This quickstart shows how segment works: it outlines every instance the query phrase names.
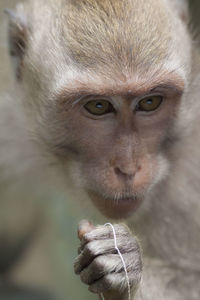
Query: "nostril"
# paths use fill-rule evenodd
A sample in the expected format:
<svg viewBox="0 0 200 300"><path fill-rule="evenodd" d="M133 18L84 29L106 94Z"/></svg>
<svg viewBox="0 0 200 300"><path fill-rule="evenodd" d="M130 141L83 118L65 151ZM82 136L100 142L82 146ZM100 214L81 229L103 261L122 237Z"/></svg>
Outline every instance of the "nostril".
<svg viewBox="0 0 200 300"><path fill-rule="evenodd" d="M116 175L119 177L123 178L125 180L132 180L134 177L136 172L134 171L136 170L129 170L125 171L120 169L119 167L115 167L114 170Z"/></svg>

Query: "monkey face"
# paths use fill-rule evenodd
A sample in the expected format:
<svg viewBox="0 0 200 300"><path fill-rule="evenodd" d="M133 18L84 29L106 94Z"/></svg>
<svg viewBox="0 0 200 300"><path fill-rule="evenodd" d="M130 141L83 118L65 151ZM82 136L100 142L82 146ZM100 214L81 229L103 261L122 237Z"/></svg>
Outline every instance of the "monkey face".
<svg viewBox="0 0 200 300"><path fill-rule="evenodd" d="M107 95L83 95L74 99L68 99L59 103L57 110L57 115L52 119L55 119L60 128L57 135L54 139L57 143L54 148L57 154L62 160L63 165L67 168L69 161L75 162L76 166L70 170L74 183L85 190L88 194L92 201L103 214L111 218L123 218L128 216L134 212L140 205L147 194L155 184L159 182L165 175L168 169L168 163L165 155L161 150L168 137L173 121L173 116L180 99L180 90L178 93L176 88L162 85L154 88L154 93L144 93L144 91L134 90L117 95L113 95L108 92Z"/></svg>

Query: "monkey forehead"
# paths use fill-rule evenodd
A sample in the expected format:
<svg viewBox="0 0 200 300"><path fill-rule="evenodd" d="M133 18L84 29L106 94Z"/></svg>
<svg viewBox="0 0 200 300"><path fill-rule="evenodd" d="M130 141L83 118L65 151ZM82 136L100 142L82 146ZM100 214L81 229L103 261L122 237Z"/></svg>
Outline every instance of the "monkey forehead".
<svg viewBox="0 0 200 300"><path fill-rule="evenodd" d="M158 8L154 6L157 1L149 0L151 1L136 0L132 1L128 0L87 0L85 1L71 1L66 5L66 9L64 14L65 18L64 34L66 38L66 45L73 60L76 64L93 68L100 68L109 66L109 72L113 66L115 72L125 67L128 68L134 68L140 64L146 65L150 63L157 64L168 56L168 46L170 41L169 28L169 23L164 8Z"/></svg>
<svg viewBox="0 0 200 300"><path fill-rule="evenodd" d="M34 73L39 71L45 85L45 79L49 88L49 79L58 87L60 81L65 81L71 71L73 78L86 72L91 76L97 73L101 78L127 80L126 78L145 77L149 80L162 70L177 73L182 77L185 82L190 72L191 41L185 25L179 19L170 6L171 1L165 0L59 0L46 0L41 7L40 0L29 1L27 14L30 21L30 38L28 44L27 58L23 65Z"/></svg>
<svg viewBox="0 0 200 300"><path fill-rule="evenodd" d="M180 48L180 44L176 44L181 26L179 21L174 22L173 14L167 4L170 1L160 0L87 0L83 1L79 0L66 1L66 5L63 6L62 17L64 24L62 31L68 55L72 58L73 62L79 67L84 67L101 71L103 70L108 73L119 72L126 69L131 72L141 68L143 72L153 66L162 64L166 61L170 61L171 51L175 57L175 48ZM173 35L176 28L176 36ZM181 56L179 52L177 56Z"/></svg>

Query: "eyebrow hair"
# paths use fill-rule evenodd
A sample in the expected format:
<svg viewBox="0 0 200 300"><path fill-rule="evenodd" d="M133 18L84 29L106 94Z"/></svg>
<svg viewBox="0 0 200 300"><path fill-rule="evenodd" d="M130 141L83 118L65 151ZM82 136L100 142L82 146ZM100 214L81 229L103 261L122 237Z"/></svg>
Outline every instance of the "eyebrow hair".
<svg viewBox="0 0 200 300"><path fill-rule="evenodd" d="M72 102L74 106L75 105L80 102L83 98L91 96L101 97L110 96L123 96L128 98L132 97L136 97L143 94L151 93L164 90L168 91L172 91L181 97L184 91L184 82L179 76L174 78L169 78L155 81L154 84L148 85L148 82L140 84L136 82L132 84L119 85L107 87L103 87L97 84L96 86L92 85L91 87L88 83L80 82L76 82L72 83L66 87L62 88L55 93L55 98L59 100L60 103L66 103L66 101Z"/></svg>
<svg viewBox="0 0 200 300"><path fill-rule="evenodd" d="M181 85L170 82L165 82L167 83L162 83L151 89L150 92L153 92L159 90L171 90L175 92L177 93L175 94L182 95L184 91L184 87Z"/></svg>

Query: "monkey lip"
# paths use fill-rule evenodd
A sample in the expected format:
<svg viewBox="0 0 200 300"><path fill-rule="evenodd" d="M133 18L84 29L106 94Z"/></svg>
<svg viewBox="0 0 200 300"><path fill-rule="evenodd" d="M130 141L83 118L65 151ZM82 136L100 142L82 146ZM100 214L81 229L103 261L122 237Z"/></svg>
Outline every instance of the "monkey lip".
<svg viewBox="0 0 200 300"><path fill-rule="evenodd" d="M118 198L111 197L109 198L105 198L102 196L98 194L93 192L89 192L89 195L92 201L95 205L102 213L104 215L109 218L116 219L127 218L137 210L140 205L142 201L143 197L130 196L126 196Z"/></svg>
<svg viewBox="0 0 200 300"><path fill-rule="evenodd" d="M116 202L116 205L119 205L117 204L121 205L130 203L137 200L137 198L133 196L132 197L130 196L128 197L123 197L115 200L111 200Z"/></svg>
<svg viewBox="0 0 200 300"><path fill-rule="evenodd" d="M118 218L125 217L125 218L128 217L136 211L140 204L142 199L138 197L133 196L131 197L127 197L121 198L114 200L109 200L112 201L112 208L113 216Z"/></svg>

